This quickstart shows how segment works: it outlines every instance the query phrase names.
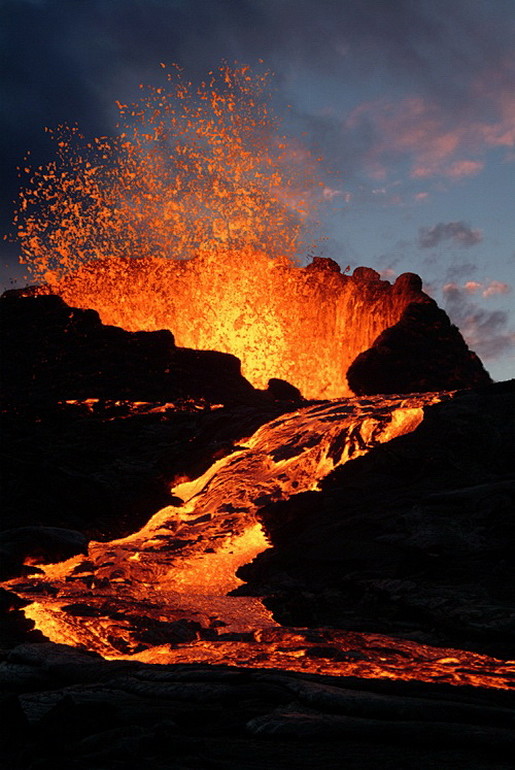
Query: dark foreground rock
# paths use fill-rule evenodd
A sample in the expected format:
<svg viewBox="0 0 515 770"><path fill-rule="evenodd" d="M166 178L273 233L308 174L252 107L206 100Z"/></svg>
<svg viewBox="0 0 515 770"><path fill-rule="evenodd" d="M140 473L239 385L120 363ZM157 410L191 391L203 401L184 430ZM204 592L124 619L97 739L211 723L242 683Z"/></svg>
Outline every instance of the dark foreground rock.
<svg viewBox="0 0 515 770"><path fill-rule="evenodd" d="M477 355L470 351L457 327L452 325L446 313L432 300L427 298L425 302L412 303L408 305L399 322L380 334L369 349L359 354L347 371L347 379L350 388L356 395L424 392L482 386L492 382Z"/></svg>
<svg viewBox="0 0 515 770"><path fill-rule="evenodd" d="M515 381L459 394L453 399L425 408L425 418L415 431L379 446L338 468L320 482L320 491L306 492L265 507L259 512L273 546L238 572L248 585L239 590L264 596L276 619L287 625L332 626L397 634L438 644L444 643L513 658L515 644L513 551L515 544Z"/></svg>
<svg viewBox="0 0 515 770"><path fill-rule="evenodd" d="M234 356L213 351L200 351L177 348L172 333L166 330L153 332L127 332L120 328L102 325L96 311L71 308L59 297L51 295L33 297L7 293L0 298L1 327L3 336L2 377L3 398L8 405L42 405L68 400L99 399L146 401L172 401L182 398L204 399L210 403L260 403L264 399L241 374L239 360Z"/></svg>
<svg viewBox="0 0 515 770"><path fill-rule="evenodd" d="M123 661L107 662L93 654L50 643L34 645L26 644L9 651L0 664L0 679L3 728L1 742L2 767L17 770L52 768L79 770L152 767L158 770L189 770L214 767L235 770L310 768L420 768L424 770L446 767L461 770L509 769L515 748L513 695L506 691L444 685L354 679L200 664L166 665Z"/></svg>
<svg viewBox="0 0 515 770"><path fill-rule="evenodd" d="M129 534L147 522L151 515L172 501L170 487L176 479L194 478L203 473L214 460L234 451L234 443L251 434L261 425L292 406L287 402L269 402L264 405L235 404L229 407L212 409L207 403L145 404L136 407L130 402L100 402L93 404L56 404L36 408L14 409L0 413L0 428L2 435L2 529L35 526L55 527L78 530L91 539L106 539ZM20 556L31 555L28 550Z"/></svg>
<svg viewBox="0 0 515 770"><path fill-rule="evenodd" d="M83 533L73 530L56 527L34 526L26 526L0 532L0 580L19 574L20 564L54 563L62 561L78 553L87 553L87 547L88 539Z"/></svg>

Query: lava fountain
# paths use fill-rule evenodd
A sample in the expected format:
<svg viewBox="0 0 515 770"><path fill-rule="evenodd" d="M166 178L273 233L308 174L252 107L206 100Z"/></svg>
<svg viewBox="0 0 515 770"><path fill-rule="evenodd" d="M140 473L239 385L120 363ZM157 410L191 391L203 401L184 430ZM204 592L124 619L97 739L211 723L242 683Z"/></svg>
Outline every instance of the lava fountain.
<svg viewBox="0 0 515 770"><path fill-rule="evenodd" d="M320 169L318 160L297 143L280 134L279 123L269 105L269 74L255 75L246 68L223 67L197 88L185 80L177 68L168 73L166 87L145 88L141 100L129 106L118 103L120 114L119 137L86 141L76 128L61 127L51 132L56 144L57 160L45 167L24 170L29 176L15 220L24 260L35 277L72 306L97 309L103 322L133 331L171 329L179 346L228 352L240 357L243 373L255 387L265 388L270 377L289 380L308 398L334 398L349 394L345 373L352 362L385 329L395 324L410 301L426 301L419 279L404 275L393 287L372 270L358 268L352 276L343 275L333 260L315 258L308 268L299 268L297 261L308 243L304 239L319 202Z"/></svg>

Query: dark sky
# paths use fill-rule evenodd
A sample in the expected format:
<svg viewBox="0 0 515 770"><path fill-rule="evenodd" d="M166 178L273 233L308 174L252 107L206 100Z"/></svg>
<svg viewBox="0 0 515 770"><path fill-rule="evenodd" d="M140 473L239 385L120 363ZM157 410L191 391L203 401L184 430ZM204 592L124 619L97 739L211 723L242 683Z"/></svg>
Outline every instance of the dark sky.
<svg viewBox="0 0 515 770"><path fill-rule="evenodd" d="M506 378L515 368L515 339L511 287L515 282L514 177L515 135L515 0L193 0L4 0L0 3L3 68L1 102L2 232L9 228L18 187L17 169L29 149L33 165L50 161L54 151L43 129L65 122L76 123L89 137L114 133L118 115L114 102L136 98L139 83L155 83L160 76L159 62L180 64L190 78L201 78L224 59L254 66L260 58L275 73L276 109L283 116L286 130L325 157L333 175L324 192L324 253L347 265L368 264L389 276L410 269L420 273L437 299L444 304L495 375ZM4 243L1 260L5 285L20 278L16 245Z"/></svg>

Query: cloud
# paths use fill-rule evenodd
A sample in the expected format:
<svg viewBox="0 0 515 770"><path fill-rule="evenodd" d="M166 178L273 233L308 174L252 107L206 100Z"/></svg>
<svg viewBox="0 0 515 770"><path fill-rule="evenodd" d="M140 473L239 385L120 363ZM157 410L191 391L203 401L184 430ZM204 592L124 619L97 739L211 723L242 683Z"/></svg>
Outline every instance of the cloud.
<svg viewBox="0 0 515 770"><path fill-rule="evenodd" d="M484 169L485 163L482 161L462 160L453 162L443 170L443 174L448 177L454 179L460 179L465 177L474 176ZM413 173L413 177L420 176L425 176L432 175L433 169L430 168L427 173L423 173L421 169L415 169Z"/></svg>
<svg viewBox="0 0 515 770"><path fill-rule="evenodd" d="M482 291L482 296L486 298L498 294L506 294L511 291L511 287L506 283L494 280L489 283Z"/></svg>
<svg viewBox="0 0 515 770"><path fill-rule="evenodd" d="M423 227L419 228L418 244L420 248L433 248L445 241L451 241L462 247L471 247L481 242L483 238L481 231L472 228L463 222L459 222L439 223L431 227Z"/></svg>
<svg viewBox="0 0 515 770"><path fill-rule="evenodd" d="M448 266L446 270L446 277L450 282L468 279L471 273L476 272L478 268L477 264L470 262L459 262Z"/></svg>
<svg viewBox="0 0 515 770"><path fill-rule="evenodd" d="M510 285L504 282L493 280L488 283L483 283L476 281L468 281L461 287L456 283L451 281L445 284L442 289L443 293L448 295L455 296L456 292L468 295L475 295L479 294L485 298L488 298L500 294L505 294L510 293L512 289Z"/></svg>
<svg viewBox="0 0 515 770"><path fill-rule="evenodd" d="M393 268L387 267L380 270L379 273L382 280L389 280L391 283L396 276L396 272L392 269Z"/></svg>
<svg viewBox="0 0 515 770"><path fill-rule="evenodd" d="M476 175L483 170L485 163L483 156L490 150L503 147L506 151L506 161L510 160L515 143L515 92L492 78L490 94L482 82L485 77L470 85L467 99L463 96L461 105L452 110L444 100L415 95L395 101L384 99L363 103L353 110L346 122L346 128L355 131L366 131L374 136L365 158L369 176L375 178L386 173L388 167L406 159L409 165L409 175L414 179L441 176L456 180ZM515 69L513 63L508 69Z"/></svg>
<svg viewBox="0 0 515 770"><path fill-rule="evenodd" d="M476 281L467 281L464 285L464 291L468 294L475 294L482 288L482 284ZM445 292L445 288L444 286L444 290Z"/></svg>
<svg viewBox="0 0 515 770"><path fill-rule="evenodd" d="M345 202L349 202L351 199L351 194L340 189L333 188L329 186L325 186L322 191L322 197L326 200L331 201L336 198L342 197Z"/></svg>
<svg viewBox="0 0 515 770"><path fill-rule="evenodd" d="M515 350L515 331L508 328L509 317L507 312L500 310L490 311L483 308L478 302L470 300L470 294L476 292L475 287L471 287L471 281L463 287L451 282L443 286L444 306L451 319L459 328L470 348L476 352L482 360L489 361L496 360ZM492 295L485 292L496 283L504 287L508 285L493 281L481 292L484 297L488 297Z"/></svg>

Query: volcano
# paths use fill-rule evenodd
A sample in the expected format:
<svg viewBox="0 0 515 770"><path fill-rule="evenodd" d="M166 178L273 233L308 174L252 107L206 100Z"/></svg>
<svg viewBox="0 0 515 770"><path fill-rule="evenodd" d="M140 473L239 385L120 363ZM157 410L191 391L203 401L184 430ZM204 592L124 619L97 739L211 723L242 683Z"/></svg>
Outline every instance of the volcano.
<svg viewBox="0 0 515 770"><path fill-rule="evenodd" d="M57 161L27 173L15 219L23 257L37 284L1 296L4 523L0 536L2 613L3 760L6 768L126 768L308 768L445 767L474 769L511 767L513 752L513 623L514 383L495 383L415 274L405 272L392 285L367 266L342 273L336 261L320 256L300 267L320 185L317 158L281 134L266 97L268 77L223 66L196 89L175 68L164 87L150 88L135 105L120 104L119 136L86 141L75 128L54 130Z"/></svg>

